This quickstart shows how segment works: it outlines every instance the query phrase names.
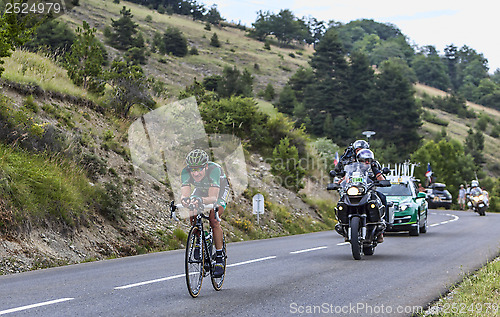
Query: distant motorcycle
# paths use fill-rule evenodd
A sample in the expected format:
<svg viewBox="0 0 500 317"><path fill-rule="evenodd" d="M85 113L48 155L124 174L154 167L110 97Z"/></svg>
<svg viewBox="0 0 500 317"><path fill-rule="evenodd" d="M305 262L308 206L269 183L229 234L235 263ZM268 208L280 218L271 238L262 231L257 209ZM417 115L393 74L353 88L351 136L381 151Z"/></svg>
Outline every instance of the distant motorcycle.
<svg viewBox="0 0 500 317"><path fill-rule="evenodd" d="M390 181L386 180L376 181L372 182L369 178L369 174L370 166L363 163L356 162L345 166L345 174L344 178L340 184L334 183L327 186L327 190L338 190L340 195L340 199L335 210L338 222L334 229L350 243L353 257L356 261L361 259L362 254L367 255L373 255L375 247L377 246L377 238L386 228L386 223L383 219L385 214L385 207L375 191L376 186L383 187L387 187L391 186Z"/></svg>
<svg viewBox="0 0 500 317"><path fill-rule="evenodd" d="M486 215L485 213L488 207L488 205L481 189L477 187L473 188L472 188L469 196L468 207L473 209L473 211L478 213L481 217Z"/></svg>

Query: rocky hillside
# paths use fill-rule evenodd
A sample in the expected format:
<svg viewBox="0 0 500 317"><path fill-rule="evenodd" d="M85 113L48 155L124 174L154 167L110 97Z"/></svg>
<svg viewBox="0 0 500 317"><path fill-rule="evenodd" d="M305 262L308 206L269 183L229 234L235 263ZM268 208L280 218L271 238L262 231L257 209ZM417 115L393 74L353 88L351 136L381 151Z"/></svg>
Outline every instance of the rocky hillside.
<svg viewBox="0 0 500 317"><path fill-rule="evenodd" d="M20 222L13 222L16 226L3 230L0 239L0 273L5 274L58 265L125 256L160 250L182 248L188 228L188 221L173 221L167 208L170 189L140 169L134 168L127 153L127 129L130 124L129 120L120 120L104 113L92 101L78 102L78 98L43 90L37 86L3 81L2 90L13 112L24 109L27 99L36 96L30 101L37 109L37 121L40 125L51 126L65 134L71 147L77 147L81 153L78 158L86 157L85 153L92 156L102 169L87 181L93 184L113 183L122 188L123 203L119 211L120 216L112 219L94 211L87 211L82 222L74 224L52 219L40 219L35 215L28 215ZM299 195L276 184L270 172L270 167L259 154L249 154L247 158L249 187L243 196L232 202L223 218L223 225L228 241L235 241L330 229L333 223L333 212L317 205L323 201L334 201L323 188L311 181ZM261 217L259 227L252 213L251 198L258 191L266 196L266 214ZM0 203L1 217L16 214L10 207Z"/></svg>

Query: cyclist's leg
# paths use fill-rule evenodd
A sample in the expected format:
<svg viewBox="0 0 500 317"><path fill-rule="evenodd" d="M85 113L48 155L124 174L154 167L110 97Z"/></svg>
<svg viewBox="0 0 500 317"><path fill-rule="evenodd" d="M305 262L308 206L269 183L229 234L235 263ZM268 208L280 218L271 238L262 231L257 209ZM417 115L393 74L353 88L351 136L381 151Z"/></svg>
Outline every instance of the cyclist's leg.
<svg viewBox="0 0 500 317"><path fill-rule="evenodd" d="M215 219L215 215L214 210L211 210L210 213L209 217L210 225L211 226L213 231L214 243L216 250L221 250L223 246L223 233L222 228L220 224L220 222ZM221 216L224 210L224 206L219 205L218 212L219 216Z"/></svg>

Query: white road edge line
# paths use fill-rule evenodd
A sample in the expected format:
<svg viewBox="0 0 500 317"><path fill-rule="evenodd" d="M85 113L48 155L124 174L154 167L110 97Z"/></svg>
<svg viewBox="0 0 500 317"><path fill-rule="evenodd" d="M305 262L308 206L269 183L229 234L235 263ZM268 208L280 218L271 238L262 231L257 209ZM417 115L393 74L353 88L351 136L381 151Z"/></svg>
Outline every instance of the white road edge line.
<svg viewBox="0 0 500 317"><path fill-rule="evenodd" d="M147 281L131 284L113 288L116 290L126 289L134 287L141 286L154 283L165 281L177 278L183 277L186 275L184 274L180 274L172 276L148 281Z"/></svg>
<svg viewBox="0 0 500 317"><path fill-rule="evenodd" d="M320 246L322 247L318 247L307 249L295 251L290 252L290 254L297 254L307 252L319 250L328 248L326 247L328 246Z"/></svg>
<svg viewBox="0 0 500 317"><path fill-rule="evenodd" d="M0 315L8 314L10 313L22 311L43 306L55 304L71 300L74 300L74 298L62 298L60 299L54 300L40 303L23 306L6 310L0 311Z"/></svg>
<svg viewBox="0 0 500 317"><path fill-rule="evenodd" d="M243 265L251 263L263 261L276 258L276 256L268 256L270 257L265 257L252 260L250 260L242 262L232 264L225 266L228 267L232 267L236 266Z"/></svg>
<svg viewBox="0 0 500 317"><path fill-rule="evenodd" d="M177 275L171 276L163 278L141 282L136 283L117 287L113 288L116 290L119 290L131 288L145 285L170 280L183 277L186 275L184 274L179 274ZM262 261L276 258L276 256L270 256L268 257L267 257L236 263L225 266L227 267L231 267Z"/></svg>
<svg viewBox="0 0 500 317"><path fill-rule="evenodd" d="M453 219L452 219L438 223L432 224L428 226L431 227L432 227L441 225L453 222L458 220L460 217L457 216L452 214L444 214L451 217L453 217ZM438 213L433 213L436 214Z"/></svg>
<svg viewBox="0 0 500 317"><path fill-rule="evenodd" d="M350 242L341 242L343 243L338 243L337 246L346 245L350 244Z"/></svg>

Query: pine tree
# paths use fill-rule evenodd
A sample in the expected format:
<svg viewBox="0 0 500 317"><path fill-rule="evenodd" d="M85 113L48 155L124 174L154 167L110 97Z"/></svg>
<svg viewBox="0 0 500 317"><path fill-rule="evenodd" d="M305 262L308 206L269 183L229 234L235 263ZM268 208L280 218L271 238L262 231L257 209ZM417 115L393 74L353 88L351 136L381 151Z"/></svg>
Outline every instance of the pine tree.
<svg viewBox="0 0 500 317"><path fill-rule="evenodd" d="M210 41L210 45L214 47L219 47L221 46L220 42L216 33L213 33L213 34Z"/></svg>
<svg viewBox="0 0 500 317"><path fill-rule="evenodd" d="M367 111L369 118L367 122L367 127L377 133L377 137L389 141L397 146L400 151L401 159L406 159L408 155L416 150L419 144L420 140L417 129L421 126L420 111L415 101L413 87L411 83L405 76L401 65L395 62L385 61L381 68L381 73L377 76L376 85L375 105Z"/></svg>
<svg viewBox="0 0 500 317"><path fill-rule="evenodd" d="M275 94L275 90L272 84L270 83L268 83L264 91L264 99L268 101L272 101L275 97L276 93Z"/></svg>
<svg viewBox="0 0 500 317"><path fill-rule="evenodd" d="M124 5L120 13L123 16L117 20L112 20L112 25L113 31L110 35L109 40L110 44L114 47L121 50L127 50L132 47L135 46L137 29L138 25L131 20L133 16L130 9L127 10Z"/></svg>
<svg viewBox="0 0 500 317"><path fill-rule="evenodd" d="M310 64L314 72L314 79L313 83L307 86L304 93L304 104L308 105L312 110L313 117L311 117L314 134L319 135L323 133L324 120L326 119L326 113L330 113L334 117L340 115L345 115L349 106L347 97L349 88L347 83L348 69L348 65L345 57L345 53L336 30L331 27L325 34L316 47L316 50L311 59Z"/></svg>
<svg viewBox="0 0 500 317"><path fill-rule="evenodd" d="M347 110L347 117L351 118L355 129L362 130L367 126L367 121L370 119L366 116L366 112L374 106L373 102L374 96L374 87L375 77L373 69L371 67L367 56L360 52L353 52L350 56L350 65L348 73L349 92L348 97L348 102L349 106ZM360 130L353 133L355 134L359 134Z"/></svg>
<svg viewBox="0 0 500 317"><path fill-rule="evenodd" d="M277 104L277 107L280 112L291 115L293 111L297 104L297 100L294 92L290 86L286 85L281 92L279 96L279 100Z"/></svg>
<svg viewBox="0 0 500 317"><path fill-rule="evenodd" d="M102 65L104 61L103 55L98 41L95 36L96 29L90 27L86 21L83 21L83 28L78 27L76 30L76 39L72 45L70 53L66 56L66 68L68 71L68 75L75 84L81 86L85 89L97 93L103 93L105 83L103 79L103 72Z"/></svg>
<svg viewBox="0 0 500 317"><path fill-rule="evenodd" d="M161 43L159 48L161 53L166 54L173 54L174 56L183 57L187 55L188 51L187 40L179 29L173 27L169 27L165 32L163 36L163 42Z"/></svg>
<svg viewBox="0 0 500 317"><path fill-rule="evenodd" d="M483 154L484 144L484 136L482 132L478 130L475 133L472 129L468 129L468 134L466 138L464 143L465 153L467 154L471 154L474 159L474 163L479 166L485 162Z"/></svg>

